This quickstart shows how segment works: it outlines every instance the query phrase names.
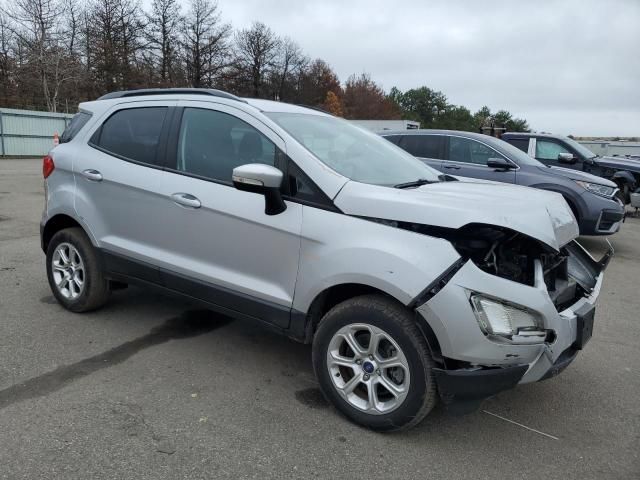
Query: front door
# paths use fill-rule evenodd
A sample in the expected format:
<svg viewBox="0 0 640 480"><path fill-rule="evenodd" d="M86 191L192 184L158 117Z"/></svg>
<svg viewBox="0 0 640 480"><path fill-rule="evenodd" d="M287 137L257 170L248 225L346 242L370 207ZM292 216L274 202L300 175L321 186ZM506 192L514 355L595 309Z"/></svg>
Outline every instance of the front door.
<svg viewBox="0 0 640 480"><path fill-rule="evenodd" d="M170 288L210 302L222 307L284 327L288 327L298 267L302 218L302 205L286 201L287 208L283 213L272 216L265 215L265 201L263 195L236 190L232 184L232 169L243 164L258 163L280 166L287 147L282 139L258 120L246 113L229 106L207 102L185 101L180 104L174 125L174 134L167 153L169 168L160 189L165 201L165 211L162 218L166 231L161 241L166 252L161 270L164 283Z"/></svg>
<svg viewBox="0 0 640 480"><path fill-rule="evenodd" d="M463 137L453 136L448 136L447 158L443 163L444 169L451 168L451 174L464 177L476 178L507 183L515 183L516 179L515 169L507 170L494 169L487 166L487 161L492 158L498 158L505 159L505 157L485 144L475 140Z"/></svg>

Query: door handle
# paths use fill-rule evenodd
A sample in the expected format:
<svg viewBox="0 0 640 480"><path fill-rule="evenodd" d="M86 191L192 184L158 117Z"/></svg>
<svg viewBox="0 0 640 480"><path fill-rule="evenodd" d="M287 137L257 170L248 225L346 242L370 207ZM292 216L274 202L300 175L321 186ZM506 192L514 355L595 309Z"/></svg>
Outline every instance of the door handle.
<svg viewBox="0 0 640 480"><path fill-rule="evenodd" d="M82 172L82 175L88 180L97 182L102 181L103 178L101 173L99 171L92 169L87 169Z"/></svg>
<svg viewBox="0 0 640 480"><path fill-rule="evenodd" d="M456 165L445 165L444 168L448 169L452 169L457 170L461 168L460 166Z"/></svg>
<svg viewBox="0 0 640 480"><path fill-rule="evenodd" d="M186 193L175 193L171 195L174 202L182 206L193 208L200 208L201 204L200 200L196 197L190 194Z"/></svg>

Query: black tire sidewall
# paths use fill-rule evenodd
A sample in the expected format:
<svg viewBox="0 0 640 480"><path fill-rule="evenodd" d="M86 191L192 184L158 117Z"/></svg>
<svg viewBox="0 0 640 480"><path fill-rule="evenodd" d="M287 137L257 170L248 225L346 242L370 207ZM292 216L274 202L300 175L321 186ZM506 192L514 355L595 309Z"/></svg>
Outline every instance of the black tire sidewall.
<svg viewBox="0 0 640 480"><path fill-rule="evenodd" d="M100 305L94 305L95 301L96 293L104 296L105 280L103 279L101 267L94 249L86 234L80 228L71 228L59 231L52 238L48 246L46 256L46 264L47 278L52 292L59 303L67 309L74 312L82 312L96 308ZM62 243L69 243L77 249L81 257L84 268L84 284L82 292L78 298L72 300L64 297L59 291L54 281L52 267L52 259L55 249Z"/></svg>
<svg viewBox="0 0 640 480"><path fill-rule="evenodd" d="M330 312L322 321L314 338L313 347L313 362L315 373L325 396L339 411L359 424L378 431L396 430L413 421L423 408L426 394L435 395L435 391L429 393L428 389L435 389L431 368L432 364L427 351L426 356L424 345L420 345L421 339L414 336L417 331L409 331L383 308L375 304L368 305L361 302L343 309L334 314ZM337 393L326 364L326 355L329 344L336 331L348 324L362 323L372 325L383 330L397 342L406 357L409 366L410 378L409 392L404 401L398 408L387 414L377 415L368 414L350 405Z"/></svg>

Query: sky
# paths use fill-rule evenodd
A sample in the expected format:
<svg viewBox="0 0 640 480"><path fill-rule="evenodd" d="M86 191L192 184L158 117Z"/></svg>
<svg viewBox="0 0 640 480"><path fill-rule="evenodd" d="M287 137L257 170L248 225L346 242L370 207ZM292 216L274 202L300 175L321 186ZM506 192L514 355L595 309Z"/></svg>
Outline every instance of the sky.
<svg viewBox="0 0 640 480"><path fill-rule="evenodd" d="M330 64L343 82L352 74L366 72L387 91L394 86L404 90L425 85L446 94L451 103L463 105L474 111L487 104L492 110L507 109L515 116L526 118L533 130L584 136L640 136L640 0L451 0L447 1L415 0L396 1L362 0L218 0L222 20L237 28L247 28L254 20L268 24L277 34L293 38L311 58L320 57Z"/></svg>

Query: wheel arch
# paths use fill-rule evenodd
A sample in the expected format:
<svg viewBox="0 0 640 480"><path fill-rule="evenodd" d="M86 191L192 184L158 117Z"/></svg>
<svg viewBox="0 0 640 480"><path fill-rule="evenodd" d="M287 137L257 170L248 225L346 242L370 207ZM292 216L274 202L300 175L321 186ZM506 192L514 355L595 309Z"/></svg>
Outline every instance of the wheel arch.
<svg viewBox="0 0 640 480"><path fill-rule="evenodd" d="M66 228L70 228L79 227L86 233L92 243L95 245L95 241L88 231L78 220L67 214L59 213L47 220L42 229L41 236L41 248L46 253L50 241L57 232Z"/></svg>
<svg viewBox="0 0 640 480"><path fill-rule="evenodd" d="M304 319L304 343L311 343L320 322L326 313L335 306L345 301L355 297L371 294L379 294L401 305L405 308L410 308L391 294L373 286L361 283L341 283L329 287L317 294L311 303ZM419 330L423 335L436 362L441 358L441 349L437 338L433 330L426 320L418 313L414 311L415 320Z"/></svg>

